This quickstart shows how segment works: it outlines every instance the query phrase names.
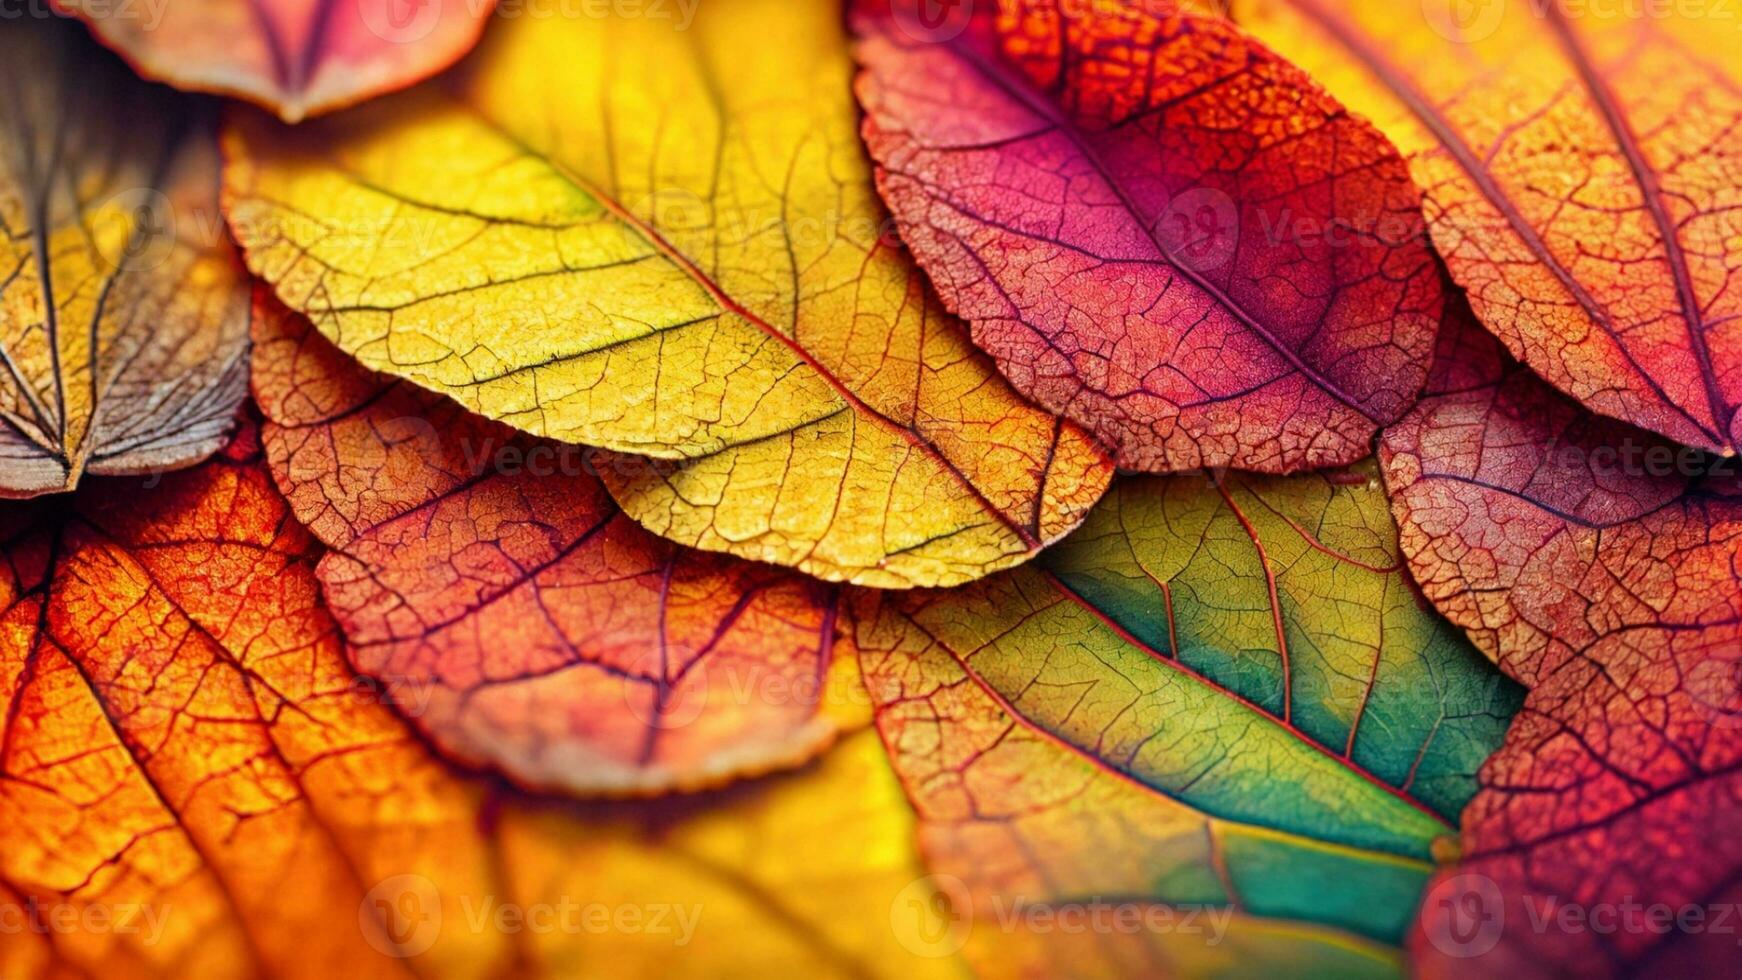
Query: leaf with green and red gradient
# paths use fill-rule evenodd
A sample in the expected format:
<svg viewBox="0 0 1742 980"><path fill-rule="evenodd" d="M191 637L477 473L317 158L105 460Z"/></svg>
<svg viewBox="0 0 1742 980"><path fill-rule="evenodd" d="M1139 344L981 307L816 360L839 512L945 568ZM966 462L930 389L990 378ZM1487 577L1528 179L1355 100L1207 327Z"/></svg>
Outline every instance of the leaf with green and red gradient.
<svg viewBox="0 0 1742 980"><path fill-rule="evenodd" d="M1484 325L1535 372L1591 409L1709 451L1732 453L1742 442L1742 282L1736 272L1742 253L1735 217L1742 195L1742 63L1737 57L1735 11L1725 3L1592 4L1563 0L1421 4L1359 0L1233 0L1233 19L1319 78L1351 110L1373 120L1404 152L1421 187L1432 237Z"/></svg>
<svg viewBox="0 0 1742 980"><path fill-rule="evenodd" d="M1404 571L1385 497L1369 464L1325 474L1212 481L1200 475L1122 479L1074 535L1026 567L957 590L858 596L854 636L883 737L921 818L922 845L934 870L963 880L961 903L989 941L971 953L988 974L1008 975L1011 957L1036 957L1076 976L1118 971L1200 973L1231 960L1253 971L1320 969L1330 975L1393 971L1416 903L1475 784L1476 767L1496 748L1522 693L1418 600ZM1073 905L1099 897L1145 909L1204 906L1233 911L1225 944L1180 930L1108 934L1018 950L992 928L1000 907Z"/></svg>
<svg viewBox="0 0 1742 980"><path fill-rule="evenodd" d="M1419 197L1402 159L1378 130L1348 113L1307 76L1218 18L1139 5L1036 5L1015 0L963 2L933 26L916 0L855 0L851 13L862 68L857 85L880 189L906 241L944 298L1019 390L1098 433L1126 468L1161 471L1224 465L1277 473L1352 462L1367 455L1372 434L1408 409L1422 385L1441 311L1441 278L1420 226Z"/></svg>
<svg viewBox="0 0 1742 980"><path fill-rule="evenodd" d="M107 0L52 0L56 8L81 18L98 39L121 54L141 75L186 89L235 96L266 107L291 123L413 84L448 67L475 45L496 5L496 0L145 0L120 3Z"/></svg>
<svg viewBox="0 0 1742 980"><path fill-rule="evenodd" d="M361 368L263 289L256 297L254 385L267 421L263 435L274 474L297 516L331 549L318 574L358 670L377 679L436 745L467 764L494 767L520 783L590 795L637 795L697 789L806 762L865 715L845 690L858 682L852 658L834 657L837 589L787 569L679 547L650 534L621 512L590 467L638 463L531 437L468 413L450 400Z"/></svg>
<svg viewBox="0 0 1742 980"><path fill-rule="evenodd" d="M1428 398L1381 439L1382 461L1412 571L1427 597L1530 692L1501 749L1481 770L1481 787L1463 817L1463 864L1431 891L1413 947L1427 976L1465 975L1470 968L1513 975L1692 975L1735 962L1734 937L1681 928L1562 928L1562 917L1632 902L1683 907L1736 901L1742 849L1731 829L1742 816L1742 489L1734 465L1590 412L1512 360L1468 318L1445 337Z"/></svg>

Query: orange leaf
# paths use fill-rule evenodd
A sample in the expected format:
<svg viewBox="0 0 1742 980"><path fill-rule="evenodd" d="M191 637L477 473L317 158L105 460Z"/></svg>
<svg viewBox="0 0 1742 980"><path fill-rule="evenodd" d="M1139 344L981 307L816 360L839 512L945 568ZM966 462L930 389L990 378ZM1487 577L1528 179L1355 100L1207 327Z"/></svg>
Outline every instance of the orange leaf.
<svg viewBox="0 0 1742 980"><path fill-rule="evenodd" d="M86 976L244 978L586 976L643 976L745 963L771 975L944 976L953 962L916 960L889 927L889 910L900 895L932 902L912 848L913 821L874 737L861 731L804 771L702 799L570 808L532 802L507 789L455 778L345 666L337 626L319 603L315 545L274 489L250 427L222 457L153 485L98 480L72 497L0 507L0 974L10 978Z"/></svg>
<svg viewBox="0 0 1742 980"><path fill-rule="evenodd" d="M1421 4L1359 0L1235 0L1234 18L1312 72L1352 110L1374 119L1410 159L1435 241L1484 325L1538 374L1594 410L1703 449L1733 453L1742 437L1736 411L1742 392L1742 251L1733 216L1742 198L1742 97L1734 17L1719 16L1724 5L1573 4L1563 0Z"/></svg>
<svg viewBox="0 0 1742 980"><path fill-rule="evenodd" d="M1626 905L1682 907L1732 901L1742 848L1731 829L1742 816L1742 523L1742 485L1735 458L1715 458L1589 411L1505 356L1496 341L1469 320L1444 338L1427 399L1381 439L1382 458L1411 569L1427 597L1508 673L1532 688L1500 751L1482 768L1482 787L1463 815L1463 864L1429 890L1414 947L1426 976L1465 976L1473 966L1490 974L1562 976L1697 975L1735 962L1734 936L1706 931L1622 925Z"/></svg>
<svg viewBox="0 0 1742 980"><path fill-rule="evenodd" d="M496 0L161 0L118 3L107 0L52 0L55 6L84 20L98 39L121 54L142 75L186 89L235 96L269 108L290 123L413 84L448 67L474 46L496 5Z"/></svg>
<svg viewBox="0 0 1742 980"><path fill-rule="evenodd" d="M405 848L445 849L444 840L470 833L463 822L443 818L455 792L380 708L362 710L310 572L310 538L291 522L260 464L247 461L251 433L244 433L226 455L144 492L136 482L106 482L54 502L4 510L6 574L0 582L0 700L6 707L0 769L0 874L7 908L70 909L81 918L92 908L129 919L104 928L42 929L53 940L38 954L7 948L7 975L41 957L45 966L138 975L237 975L250 960L310 978L353 968L365 977L398 972L371 952L362 931L323 929L334 908L355 909L367 887L356 868L399 822ZM390 808L426 813L429 823L383 819L373 795L383 792Z"/></svg>
<svg viewBox="0 0 1742 980"><path fill-rule="evenodd" d="M498 768L518 782L586 794L641 794L696 788L803 762L827 746L842 728L864 723L866 711L852 658L834 656L837 589L789 570L683 548L650 534L621 512L590 468L593 455L468 414L448 399L362 369L262 288L256 296L255 388L268 420L263 436L274 472L298 517L334 550L320 563L319 576L360 671L377 678L418 728L461 761ZM610 465L641 464L607 456Z"/></svg>

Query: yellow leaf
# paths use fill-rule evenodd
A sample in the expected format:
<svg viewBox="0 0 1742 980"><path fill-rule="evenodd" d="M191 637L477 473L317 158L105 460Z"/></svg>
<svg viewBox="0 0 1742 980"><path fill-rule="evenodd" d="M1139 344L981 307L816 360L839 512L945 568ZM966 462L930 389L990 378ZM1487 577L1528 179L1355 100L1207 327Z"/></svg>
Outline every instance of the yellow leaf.
<svg viewBox="0 0 1742 980"><path fill-rule="evenodd" d="M849 56L837 5L819 0L752 0L704 7L687 31L655 18L529 18L502 22L460 71L406 94L293 131L256 114L237 113L225 134L227 211L252 268L335 343L370 368L399 376L537 435L658 458L656 465L608 456L600 471L626 511L651 530L684 544L795 566L825 578L889 587L959 583L1020 562L1073 527L1106 487L1110 466L1084 433L1024 403L971 345L962 324L943 310L888 229L856 131Z"/></svg>
<svg viewBox="0 0 1742 980"><path fill-rule="evenodd" d="M673 936L617 929L601 934L554 931L530 938L535 960L552 966L552 975L612 978L677 976L968 978L955 950L927 944L923 936L948 931L954 914L916 854L914 818L876 735L861 730L800 773L755 782L682 812L682 801L662 809L587 812L581 821L566 812L517 807L503 820L500 837L503 860L516 870L516 901L531 906L564 895L616 909L671 907L673 918L686 909L696 927L689 941L679 946ZM662 820L649 815L663 812L682 814Z"/></svg>

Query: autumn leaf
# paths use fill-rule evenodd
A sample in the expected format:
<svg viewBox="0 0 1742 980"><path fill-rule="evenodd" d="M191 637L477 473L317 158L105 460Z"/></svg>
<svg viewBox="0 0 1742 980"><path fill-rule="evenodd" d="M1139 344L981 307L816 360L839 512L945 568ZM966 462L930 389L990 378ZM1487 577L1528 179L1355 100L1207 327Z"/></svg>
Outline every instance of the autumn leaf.
<svg viewBox="0 0 1742 980"><path fill-rule="evenodd" d="M244 280L217 211L218 164L208 107L143 84L67 25L6 18L0 27L0 252L0 496L21 497L72 489L84 474L140 474L191 465L223 447L246 387L247 300Z"/></svg>
<svg viewBox="0 0 1742 980"><path fill-rule="evenodd" d="M337 626L319 602L315 544L276 494L251 426L224 455L146 489L133 480L95 481L73 497L0 506L0 897L8 913L0 970L6 977L443 977L656 975L701 964L751 964L781 976L948 976L953 960L918 960L889 927L889 907L904 891L930 898L912 847L912 816L873 736L861 730L801 773L670 805L561 806L453 776L396 719L381 691L346 668ZM548 913L513 927L512 914ZM589 926L602 907L609 927Z"/></svg>
<svg viewBox="0 0 1742 980"><path fill-rule="evenodd" d="M133 929L43 930L52 943L4 943L7 976L100 972L106 975L246 975L251 961L287 976L393 973L356 928L322 928L354 916L365 890L350 862L370 868L376 847L395 844L403 862L422 852L426 867L472 831L453 809L453 790L381 707L364 708L337 655L336 631L318 603L307 535L289 521L260 464L247 461L249 433L224 456L142 493L138 481L100 482L54 504L7 505L0 599L0 695L5 705L0 767L0 880L15 910L29 898L42 908L105 909L131 916Z"/></svg>
<svg viewBox="0 0 1742 980"><path fill-rule="evenodd" d="M1232 910L1225 945L1207 932L1150 929L1039 948L1038 954L1072 975L1141 972L1194 975L1234 962L1245 972L1396 973L1400 942L1482 760L1496 747L1521 695L1447 625L1418 603L1405 577L1384 495L1369 463L1351 470L1291 478L1147 477L1120 481L1079 531L1036 563L957 590L859 595L856 641L884 740L921 818L922 846L934 871L957 877L984 946L968 946L982 972L1002 976L1008 948L991 936L994 914L1016 902L1057 908L1112 895L1138 908Z"/></svg>
<svg viewBox="0 0 1742 980"><path fill-rule="evenodd" d="M1658 641L1715 649L1731 642L1716 611L1736 600L1727 527L1736 490L1735 464L1586 411L1513 360L1467 318L1447 333L1427 399L1381 439L1381 458L1400 524L1403 550L1425 595L1508 673L1534 688L1572 657L1587 656L1611 639L1636 652ZM1703 623L1719 631L1703 637Z"/></svg>
<svg viewBox="0 0 1742 980"><path fill-rule="evenodd" d="M532 964L547 966L549 976L641 976L712 975L967 980L960 958L924 943L924 937L949 932L953 914L916 853L914 817L875 733L861 729L805 769L738 786L716 796L679 798L645 804L510 810L499 834L501 859L514 873L513 900L526 907L562 896L612 909L670 907L673 919L686 910L698 927L687 944L673 934L548 934L529 938Z"/></svg>
<svg viewBox="0 0 1742 980"><path fill-rule="evenodd" d="M141 75L185 89L235 96L268 108L290 123L414 84L448 67L475 45L496 5L496 0L349 0L319 3L285 0L51 0L56 8L83 19L98 40L120 53Z"/></svg>
<svg viewBox="0 0 1742 980"><path fill-rule="evenodd" d="M1570 6L1557 0L1485 4L1461 21L1445 7L1335 0L1235 0L1232 16L1317 76L1354 111L1374 119L1410 158L1438 248L1484 324L1538 374L1594 410L1701 448L1730 454L1739 442L1736 407L1742 397L1742 304L1734 280L1738 238L1732 217L1741 193L1733 173L1742 154L1742 95L1738 94L1733 24L1669 4L1649 16Z"/></svg>
<svg viewBox="0 0 1742 980"><path fill-rule="evenodd" d="M1570 905L1582 916L1598 906L1667 903L1672 910L1732 900L1742 853L1729 830L1742 811L1739 663L1742 647L1742 488L1733 459L1712 457L1586 410L1507 357L1471 320L1444 342L1430 397L1382 438L1382 458L1410 565L1426 595L1508 673L1532 688L1501 749L1482 769L1482 787L1463 816L1464 863L1431 891L1414 947L1428 976L1464 975L1471 965L1523 975L1691 975L1734 961L1734 940L1695 930L1532 928L1531 922L1558 923Z"/></svg>
<svg viewBox="0 0 1742 980"><path fill-rule="evenodd" d="M413 93L293 131L241 114L226 132L228 214L254 269L328 337L367 366L453 397L470 410L542 436L668 459L664 467L603 468L613 493L635 520L678 543L797 567L821 577L890 587L961 582L1022 561L1075 525L1105 487L1110 465L1083 432L1025 404L978 354L886 233L857 134L839 12L823 0L748 0L702 7L688 32L649 18L611 17L505 21L459 71Z"/></svg>
<svg viewBox="0 0 1742 980"><path fill-rule="evenodd" d="M1083 424L1113 447L1121 467L1160 471L1227 465L1276 473L1352 462L1366 456L1374 430L1405 412L1422 385L1440 313L1440 274L1419 228L1418 197L1397 151L1367 123L1350 115L1308 77L1220 20L1148 5L964 2L934 30L903 0L854 0L865 139L878 164L878 184L906 239L951 309L961 314L1019 391Z"/></svg>
<svg viewBox="0 0 1742 980"><path fill-rule="evenodd" d="M317 574L349 643L347 653L437 746L468 764L492 766L520 783L589 795L640 795L703 787L802 763L867 719L854 660L834 655L838 590L789 570L674 546L624 517L577 449L520 435L506 426L470 416L447 399L362 369L264 291L256 297L254 385L267 417L264 439L274 474L298 518L334 550L321 561Z"/></svg>

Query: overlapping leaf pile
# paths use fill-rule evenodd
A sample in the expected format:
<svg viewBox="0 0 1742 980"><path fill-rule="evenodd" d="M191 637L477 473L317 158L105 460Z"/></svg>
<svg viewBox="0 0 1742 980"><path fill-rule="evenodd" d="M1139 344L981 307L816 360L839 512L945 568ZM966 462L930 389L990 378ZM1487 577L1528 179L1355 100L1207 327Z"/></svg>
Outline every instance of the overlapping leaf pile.
<svg viewBox="0 0 1742 980"><path fill-rule="evenodd" d="M1021 0L741 0L552 13L486 2L173 3L143 22L111 4L61 0L70 18L0 20L0 495L0 652L0 927L3 976L656 975L1229 975L1688 974L1732 959L1731 934L1699 927L1738 891L1742 748L1742 315L1736 295L1742 104L1734 47L1691 14L1611 18L1555 0L1489 5L1473 19L1361 0L1037 4ZM1573 928L1632 905L1671 910L1664 928Z"/></svg>

